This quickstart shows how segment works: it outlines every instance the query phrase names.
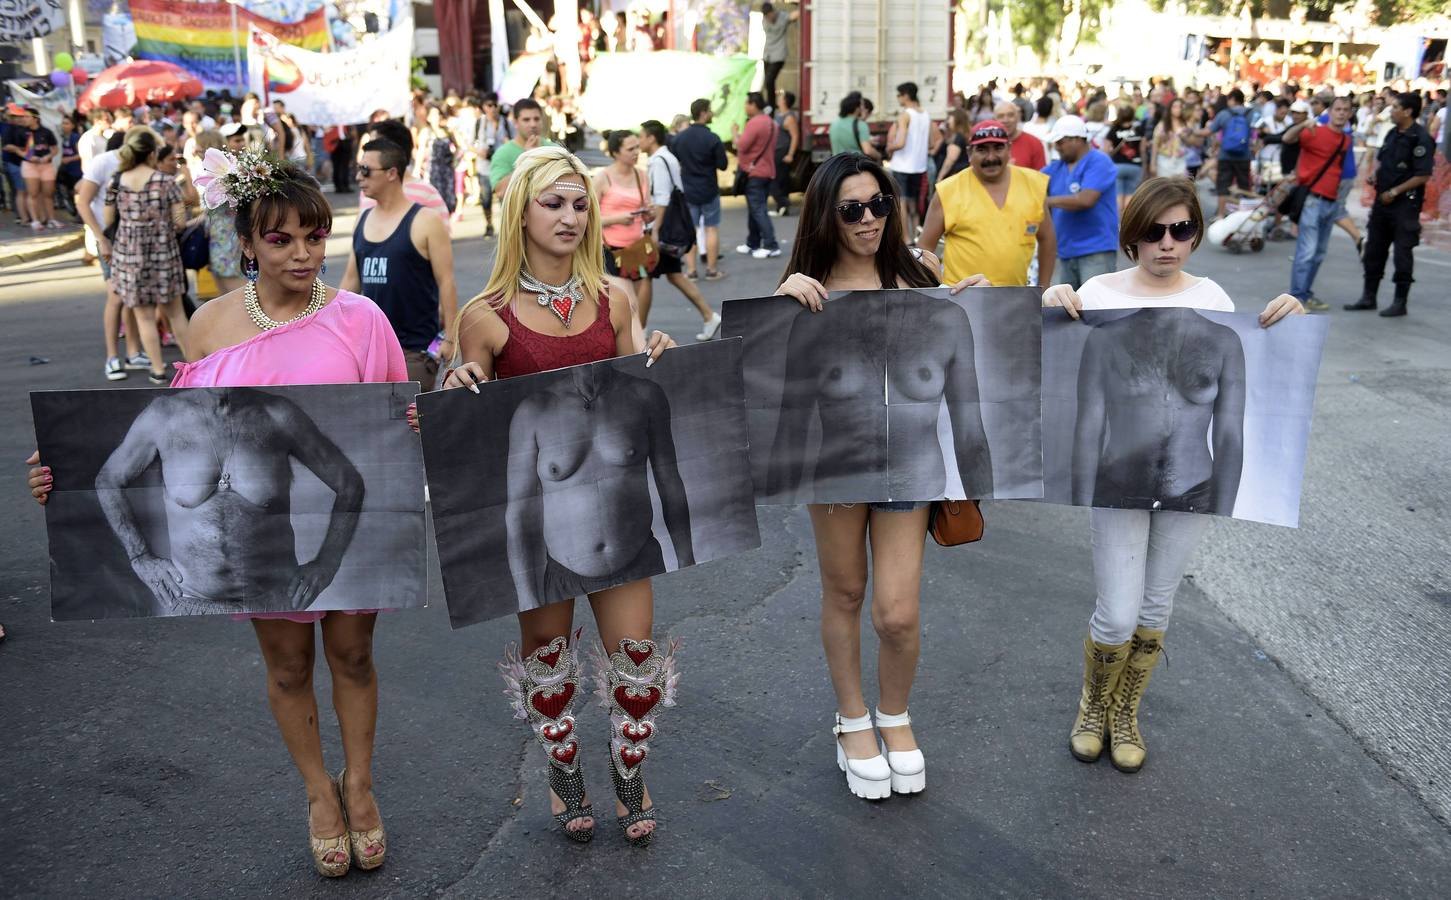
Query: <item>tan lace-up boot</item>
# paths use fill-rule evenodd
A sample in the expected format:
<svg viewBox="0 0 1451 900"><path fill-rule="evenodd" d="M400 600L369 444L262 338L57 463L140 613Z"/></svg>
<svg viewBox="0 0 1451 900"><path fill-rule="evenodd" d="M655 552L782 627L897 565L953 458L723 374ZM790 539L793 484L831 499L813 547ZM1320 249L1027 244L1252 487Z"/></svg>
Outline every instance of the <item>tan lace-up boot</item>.
<svg viewBox="0 0 1451 900"><path fill-rule="evenodd" d="M1116 768L1127 773L1137 772L1144 764L1148 752L1138 726L1137 713L1146 687L1163 651L1164 629L1148 629L1140 626L1132 637L1129 656L1112 696L1109 712L1109 732L1111 743L1111 761Z"/></svg>
<svg viewBox="0 0 1451 900"><path fill-rule="evenodd" d="M1120 676L1129 656L1130 641L1115 645L1098 643L1089 637L1084 640L1084 676L1078 711L1070 737L1070 750L1074 757L1083 762L1095 762L1101 754L1107 729L1108 707Z"/></svg>

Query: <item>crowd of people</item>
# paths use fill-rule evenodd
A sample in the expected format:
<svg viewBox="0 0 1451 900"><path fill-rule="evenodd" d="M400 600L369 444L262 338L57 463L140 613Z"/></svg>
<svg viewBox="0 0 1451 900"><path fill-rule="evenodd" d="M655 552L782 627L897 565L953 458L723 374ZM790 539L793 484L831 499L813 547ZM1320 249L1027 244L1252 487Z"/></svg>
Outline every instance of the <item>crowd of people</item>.
<svg viewBox="0 0 1451 900"><path fill-rule="evenodd" d="M916 83L897 86L897 113L883 134L870 128L874 105L857 91L844 96L829 132L832 153L857 152L884 161L897 180L896 197L908 224L922 223L915 235L929 250L946 237L944 263L950 273L961 273L957 259L990 258L1007 283L1078 284L1117 265L1115 236L1121 215L1141 181L1155 176L1182 178L1215 194L1216 205L1210 226L1236 212L1263 211L1249 223L1255 247L1276 239L1296 241L1289 291L1312 312L1330 308L1312 290L1334 228L1346 231L1363 259L1363 295L1345 309L1376 309L1379 285L1394 247L1395 296L1381 316L1404 316L1413 278L1413 254L1424 219L1451 217L1451 156L1447 150L1447 90L1396 90L1405 85L1341 94L1286 84L1273 91L1254 86L1179 90L1167 79L1111 97L1101 87L1081 86L1068 100L1055 80L1043 79L1031 89L1020 83L1005 92L991 82L970 98L958 93L940 125L922 115ZM1370 209L1365 234L1347 207L1355 201Z"/></svg>
<svg viewBox="0 0 1451 900"><path fill-rule="evenodd" d="M715 337L722 320L700 293L698 280L720 280L721 183L730 160L704 97L671 125L653 119L604 137L609 164L593 172L565 147L572 124L532 97L504 110L493 94L419 101L406 121L380 114L358 128L310 129L250 94L240 102L94 112L75 141L76 203L106 277L107 379L142 367L154 383L185 387L417 380L424 390L463 388L580 363L643 353L650 362L675 345L667 334L646 331L654 280L663 277L701 313L700 341ZM1223 217L1235 199L1296 173L1301 199L1292 289L1267 300L1258 317L1264 328L1318 304L1311 289L1328 240L1356 183L1345 167L1372 173L1375 205L1364 244L1366 294L1355 308L1372 308L1389 246L1396 245L1396 306L1403 314L1411 280L1410 239L1432 181L1430 141L1445 128L1445 96L1402 92L1360 97L1177 90L1167 83L1113 99L1095 89L1068 100L1055 83L958 97L941 127L924 112L915 83L901 83L886 134L874 132L871 100L848 93L830 127L831 156L805 185L794 244L783 248L771 219L790 208L788 174L807 151L794 96L783 90L750 94L735 140L736 190L747 201L747 234L735 251L758 261L789 255L777 292L818 313L830 291L1044 284L1043 302L1077 317L1082 309L1153 306L1234 310L1222 287L1185 269L1209 230L1196 183L1213 182ZM810 508L822 584L821 637L836 701L834 752L852 794L877 799L924 789L926 764L907 705L917 668L928 503L868 502ZM311 859L324 876L383 865L388 843L371 785L378 682L371 655L376 615L298 611L251 618L267 672L267 699L308 796ZM1095 508L1090 515L1097 602L1086 626L1077 712L1065 741L1075 758L1137 772L1148 755L1137 712L1162 651L1174 594L1208 519L1185 511ZM654 642L652 586L649 579L586 592L606 651L598 672L611 723L610 767L617 821L632 845L648 844L659 826L640 766L660 716L619 699L627 688L671 706L678 667L672 649ZM581 672L572 598L558 596L519 616L520 644L502 666L511 696L546 754L551 812L570 840L590 840L596 816L572 734ZM67 160L72 144L38 138L23 109L4 145L21 153L17 193L34 229L52 228L40 168ZM486 287L462 304L457 295L450 228L476 202L497 247ZM314 626L319 622L348 767L335 777L324 765L313 686ZM363 209L336 289L322 282L333 210L318 181L329 180L335 196L360 188ZM187 315L186 233L203 223L219 296ZM869 710L861 682L860 624L870 566L882 690ZM36 500L46 503L55 475L36 455L27 476ZM171 334L187 360L173 380L161 369L163 335ZM266 171L251 187L217 166L222 157ZM667 243L663 226L678 217L690 237ZM540 689L559 703L527 703Z"/></svg>

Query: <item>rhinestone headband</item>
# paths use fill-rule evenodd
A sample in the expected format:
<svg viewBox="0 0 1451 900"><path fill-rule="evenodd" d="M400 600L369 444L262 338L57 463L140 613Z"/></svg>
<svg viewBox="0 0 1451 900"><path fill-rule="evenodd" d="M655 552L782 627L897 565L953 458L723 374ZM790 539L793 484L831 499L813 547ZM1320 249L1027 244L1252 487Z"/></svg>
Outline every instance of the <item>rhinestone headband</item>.
<svg viewBox="0 0 1451 900"><path fill-rule="evenodd" d="M575 191L581 193L587 193L587 189L582 185L573 182L557 181L552 184L553 189Z"/></svg>

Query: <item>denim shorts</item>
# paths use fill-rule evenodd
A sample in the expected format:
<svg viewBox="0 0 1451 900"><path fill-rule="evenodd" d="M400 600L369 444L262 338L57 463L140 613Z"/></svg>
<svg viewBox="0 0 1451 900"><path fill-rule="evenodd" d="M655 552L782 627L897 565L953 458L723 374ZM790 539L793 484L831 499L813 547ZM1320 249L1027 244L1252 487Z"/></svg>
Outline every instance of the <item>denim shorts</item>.
<svg viewBox="0 0 1451 900"><path fill-rule="evenodd" d="M708 227L719 227L721 220L721 206L720 197L716 196L711 200L703 204L687 203L693 225Z"/></svg>
<svg viewBox="0 0 1451 900"><path fill-rule="evenodd" d="M930 501L892 501L890 502L868 502L868 508L872 511L897 512L909 512L924 508L930 505ZM828 512L839 506L845 509L851 509L861 504L853 503L840 503L836 504L828 504Z"/></svg>
<svg viewBox="0 0 1451 900"><path fill-rule="evenodd" d="M1116 163L1117 172L1116 183L1118 195L1122 197L1131 195L1135 192L1143 177L1142 167L1139 165L1123 163Z"/></svg>
<svg viewBox="0 0 1451 900"><path fill-rule="evenodd" d="M12 163L8 161L4 163L5 173L10 185L12 199L20 194L25 193L25 183L23 178L21 165L17 163Z"/></svg>

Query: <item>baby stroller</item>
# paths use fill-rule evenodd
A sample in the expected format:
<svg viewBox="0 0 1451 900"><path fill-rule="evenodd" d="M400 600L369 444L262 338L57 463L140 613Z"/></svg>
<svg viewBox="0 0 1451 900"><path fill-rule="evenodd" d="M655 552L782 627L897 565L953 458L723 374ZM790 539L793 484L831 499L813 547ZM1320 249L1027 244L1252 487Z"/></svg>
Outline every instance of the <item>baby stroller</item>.
<svg viewBox="0 0 1451 900"><path fill-rule="evenodd" d="M1239 192L1235 204L1224 218L1212 223L1207 230L1208 243L1234 254L1239 254L1246 251L1259 252L1264 248L1269 227L1275 212L1296 184L1294 176L1278 180L1263 196L1253 193Z"/></svg>

